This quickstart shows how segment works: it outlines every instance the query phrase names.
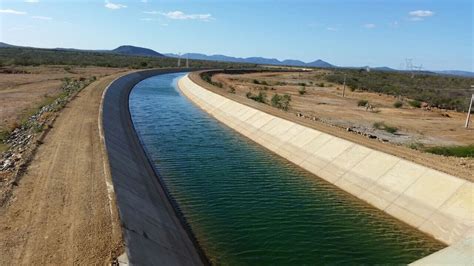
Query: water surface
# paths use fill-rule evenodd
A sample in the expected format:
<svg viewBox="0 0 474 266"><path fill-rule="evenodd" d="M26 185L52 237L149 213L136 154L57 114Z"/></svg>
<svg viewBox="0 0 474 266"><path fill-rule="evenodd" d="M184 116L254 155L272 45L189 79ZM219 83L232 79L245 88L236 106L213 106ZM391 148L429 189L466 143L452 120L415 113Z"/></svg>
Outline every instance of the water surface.
<svg viewBox="0 0 474 266"><path fill-rule="evenodd" d="M152 160L162 176L172 195L176 199L198 240L206 253L215 264L234 265L278 265L365 263L408 263L425 256L444 247L438 242L344 192L331 184L305 171L240 135L211 117L192 103L176 89L176 80L184 74L166 74L144 80L133 89L130 99L130 107L135 127Z"/></svg>

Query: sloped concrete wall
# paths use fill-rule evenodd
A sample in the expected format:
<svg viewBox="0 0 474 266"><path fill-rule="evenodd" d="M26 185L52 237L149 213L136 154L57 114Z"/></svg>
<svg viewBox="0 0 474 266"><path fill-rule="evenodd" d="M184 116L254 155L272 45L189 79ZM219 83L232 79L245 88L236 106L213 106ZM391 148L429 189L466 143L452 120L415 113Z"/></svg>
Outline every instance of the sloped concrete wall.
<svg viewBox="0 0 474 266"><path fill-rule="evenodd" d="M473 183L411 162L385 153L371 149L263 112L229 99L198 86L185 76L178 83L181 92L200 107L220 121L245 136L299 166L367 202L381 210L449 245L461 240L473 234L474 216L474 188Z"/></svg>
<svg viewBox="0 0 474 266"><path fill-rule="evenodd" d="M133 87L142 80L155 75L185 71L190 69L156 69L136 72L121 77L112 82L107 89L102 100L102 130L115 194L127 253L130 265L199 265L208 264L204 254L199 247L185 221L177 209L164 184L148 159L132 124L129 108L129 94Z"/></svg>

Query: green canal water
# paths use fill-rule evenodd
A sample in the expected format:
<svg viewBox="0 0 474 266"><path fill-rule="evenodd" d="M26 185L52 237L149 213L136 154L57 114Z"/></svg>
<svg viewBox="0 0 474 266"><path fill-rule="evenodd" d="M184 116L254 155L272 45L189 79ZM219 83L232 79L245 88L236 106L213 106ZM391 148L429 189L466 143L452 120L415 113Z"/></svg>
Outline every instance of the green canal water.
<svg viewBox="0 0 474 266"><path fill-rule="evenodd" d="M402 223L266 150L222 124L197 107L177 90L176 81L184 74L167 74L146 79L135 86L130 96L130 107L134 125L150 157L185 216L199 242L212 262L219 265L291 265L314 264L406 264L445 247L438 242Z"/></svg>

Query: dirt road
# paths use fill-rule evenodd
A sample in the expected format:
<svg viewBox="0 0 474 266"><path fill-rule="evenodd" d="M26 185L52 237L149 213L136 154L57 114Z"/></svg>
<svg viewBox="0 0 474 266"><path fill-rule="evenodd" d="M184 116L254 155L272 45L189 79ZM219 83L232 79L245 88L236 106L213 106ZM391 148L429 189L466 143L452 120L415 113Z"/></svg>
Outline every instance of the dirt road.
<svg viewBox="0 0 474 266"><path fill-rule="evenodd" d="M51 264L77 264L86 265L107 263L114 257L120 255L122 239L118 217L114 201L109 199L106 170L104 166L105 155L100 138L98 125L99 109L102 93L106 86L121 73L103 78L93 83L81 91L78 95L60 114L51 130L38 150L32 163L14 191L10 202L5 208L0 210L0 265L34 264L38 265Z"/></svg>

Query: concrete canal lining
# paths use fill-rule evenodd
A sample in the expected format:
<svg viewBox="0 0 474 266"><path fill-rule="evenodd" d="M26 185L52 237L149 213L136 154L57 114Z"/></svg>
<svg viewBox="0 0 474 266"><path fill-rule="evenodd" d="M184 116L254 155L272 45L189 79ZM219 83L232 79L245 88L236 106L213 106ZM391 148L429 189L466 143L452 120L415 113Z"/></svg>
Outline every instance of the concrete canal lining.
<svg viewBox="0 0 474 266"><path fill-rule="evenodd" d="M472 247L474 232L474 186L472 182L375 150L345 140L266 113L212 92L196 84L186 76L179 80L178 85L183 94L200 107L218 120L259 144L281 156L381 210L451 246L443 250L446 254L459 254L460 249L462 256L451 256L457 258L456 263L472 261L473 256Z"/></svg>
<svg viewBox="0 0 474 266"><path fill-rule="evenodd" d="M113 185L116 197L127 254L130 264L147 265L198 265L207 264L207 260L198 245L161 180L149 160L132 124L129 108L129 95L134 86L140 81L155 75L178 72L189 71L189 69L158 69L132 73L121 77L111 83L104 95L102 114L103 131Z"/></svg>

